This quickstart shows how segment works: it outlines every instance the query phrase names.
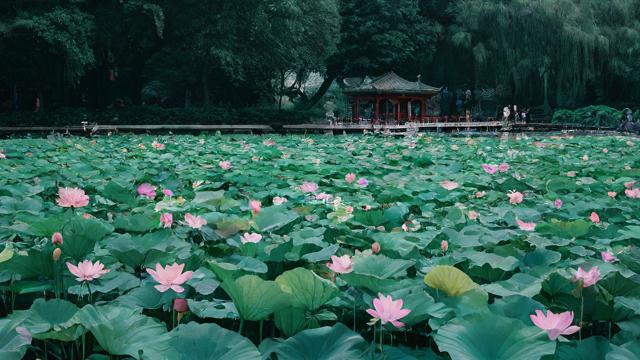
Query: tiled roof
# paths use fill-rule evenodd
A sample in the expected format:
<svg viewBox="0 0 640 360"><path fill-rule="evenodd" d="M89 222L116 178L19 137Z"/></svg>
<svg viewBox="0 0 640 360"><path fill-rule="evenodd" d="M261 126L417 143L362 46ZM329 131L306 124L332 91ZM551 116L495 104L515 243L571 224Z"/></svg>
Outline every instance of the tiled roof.
<svg viewBox="0 0 640 360"><path fill-rule="evenodd" d="M419 94L434 95L440 92L441 88L432 87L421 82L419 79L415 82L409 81L399 76L393 72L389 72L381 76L372 79L366 78L364 80L357 78L345 78L343 82L345 86L344 92L349 93L383 93L406 94Z"/></svg>

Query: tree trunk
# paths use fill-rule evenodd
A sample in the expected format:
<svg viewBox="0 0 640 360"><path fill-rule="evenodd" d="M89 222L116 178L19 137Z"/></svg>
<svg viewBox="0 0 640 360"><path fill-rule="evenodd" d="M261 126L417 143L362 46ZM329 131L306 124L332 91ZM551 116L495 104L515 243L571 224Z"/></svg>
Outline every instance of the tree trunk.
<svg viewBox="0 0 640 360"><path fill-rule="evenodd" d="M210 91L208 82L207 73L204 67L203 66L201 73L201 79L203 95L203 105L204 107L208 107L210 103Z"/></svg>
<svg viewBox="0 0 640 360"><path fill-rule="evenodd" d="M549 102L548 97L548 69L546 69L543 76L544 76L544 111L545 115L549 115L551 111Z"/></svg>
<svg viewBox="0 0 640 360"><path fill-rule="evenodd" d="M279 102L278 107L279 111L282 111L282 102L284 93L285 81L285 72L281 70L280 87Z"/></svg>
<svg viewBox="0 0 640 360"><path fill-rule="evenodd" d="M304 108L307 110L312 108L326 93L330 87L337 76L335 75L329 75L324 80L317 92L305 103Z"/></svg>

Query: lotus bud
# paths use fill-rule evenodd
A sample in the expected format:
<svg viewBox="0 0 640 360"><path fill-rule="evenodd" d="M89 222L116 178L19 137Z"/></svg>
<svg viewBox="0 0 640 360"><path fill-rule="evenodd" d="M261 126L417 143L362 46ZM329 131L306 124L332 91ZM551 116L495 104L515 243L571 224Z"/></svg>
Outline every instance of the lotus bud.
<svg viewBox="0 0 640 360"><path fill-rule="evenodd" d="M378 254L380 252L381 248L380 244L378 242L374 242L371 248L374 254Z"/></svg>
<svg viewBox="0 0 640 360"><path fill-rule="evenodd" d="M63 237L61 233L59 232L55 232L52 236L51 238L52 244L57 245L62 245L63 241Z"/></svg>
<svg viewBox="0 0 640 360"><path fill-rule="evenodd" d="M448 241L444 240L441 243L441 249L443 254L447 252L449 244L448 245Z"/></svg>
<svg viewBox="0 0 640 360"><path fill-rule="evenodd" d="M173 303L173 307L176 312L181 313L185 312L189 310L187 300L183 298L176 298Z"/></svg>
<svg viewBox="0 0 640 360"><path fill-rule="evenodd" d="M57 262L60 258L62 254L62 252L60 248L55 248L53 252L52 258L54 262Z"/></svg>

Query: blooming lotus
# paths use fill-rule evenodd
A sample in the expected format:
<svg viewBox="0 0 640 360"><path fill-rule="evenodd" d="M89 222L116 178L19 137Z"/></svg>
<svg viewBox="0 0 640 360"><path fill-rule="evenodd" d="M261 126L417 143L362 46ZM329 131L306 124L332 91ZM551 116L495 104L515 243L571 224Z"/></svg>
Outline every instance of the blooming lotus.
<svg viewBox="0 0 640 360"><path fill-rule="evenodd" d="M624 187L627 189L632 189L634 186L636 182L634 181L624 182Z"/></svg>
<svg viewBox="0 0 640 360"><path fill-rule="evenodd" d="M163 226L165 228L170 228L172 225L173 219L173 215L170 213L162 213L160 217L160 222Z"/></svg>
<svg viewBox="0 0 640 360"><path fill-rule="evenodd" d="M355 181L356 175L353 173L347 173L349 174L345 175L345 181L348 183L353 183L351 182Z"/></svg>
<svg viewBox="0 0 640 360"><path fill-rule="evenodd" d="M357 183L359 183L357 184L363 187L366 187L368 184L368 180L365 178L360 178Z"/></svg>
<svg viewBox="0 0 640 360"><path fill-rule="evenodd" d="M62 245L63 243L63 237L61 233L59 232L55 232L52 236L51 238L52 244L57 245Z"/></svg>
<svg viewBox="0 0 640 360"><path fill-rule="evenodd" d="M475 197L477 198L481 198L485 196L486 194L486 192L484 191L479 191L475 193Z"/></svg>
<svg viewBox="0 0 640 360"><path fill-rule="evenodd" d="M68 270L75 276L77 281L84 281L89 282L95 279L99 278L103 275L109 272L110 270L104 269L104 265L98 261L94 263L88 260L84 260L76 266L69 262L66 263Z"/></svg>
<svg viewBox="0 0 640 360"><path fill-rule="evenodd" d="M137 192L140 196L145 197L149 199L154 199L156 196L156 187L148 183L144 183L140 185L139 185L137 189Z"/></svg>
<svg viewBox="0 0 640 360"><path fill-rule="evenodd" d="M330 194L328 194L324 192L317 194L314 199L326 201L329 201L334 197Z"/></svg>
<svg viewBox="0 0 640 360"><path fill-rule="evenodd" d="M549 339L553 341L557 339L561 335L570 335L576 333L581 329L577 326L571 326L574 316L573 312L569 311L557 314L555 314L548 310L546 315L540 310L536 310L536 315L530 315L531 321L539 328L547 332Z"/></svg>
<svg viewBox="0 0 640 360"><path fill-rule="evenodd" d="M62 207L72 207L77 208L86 206L89 202L89 197L85 194L84 190L77 188L68 188L59 188L58 193L57 204Z"/></svg>
<svg viewBox="0 0 640 360"><path fill-rule="evenodd" d="M251 232L253 233L244 233L241 237L241 241L243 244L248 243L257 243L262 239L262 235L255 233Z"/></svg>
<svg viewBox="0 0 640 360"><path fill-rule="evenodd" d="M219 163L219 167L224 170L230 170L232 167L232 165L230 161L220 161Z"/></svg>
<svg viewBox="0 0 640 360"><path fill-rule="evenodd" d="M612 191L608 192L607 195L611 198L615 198L617 195L617 193Z"/></svg>
<svg viewBox="0 0 640 360"><path fill-rule="evenodd" d="M574 171L568 171L566 175L569 177L574 177L578 174Z"/></svg>
<svg viewBox="0 0 640 360"><path fill-rule="evenodd" d="M554 202L554 204L555 208L560 209L562 207L563 203L561 199L556 199Z"/></svg>
<svg viewBox="0 0 640 360"><path fill-rule="evenodd" d="M473 211L469 211L468 216L470 220L476 220L478 218L478 214L477 212L472 210Z"/></svg>
<svg viewBox="0 0 640 360"><path fill-rule="evenodd" d="M171 265L167 265L163 268L159 263L156 264L155 271L147 267L146 272L150 274L154 280L160 284L154 286L159 292L165 292L170 289L171 289L178 293L182 293L185 289L181 285L193 277L193 271L187 271L183 273L184 265L175 263Z"/></svg>
<svg viewBox="0 0 640 360"><path fill-rule="evenodd" d="M450 191L455 189L459 187L459 185L457 182L448 180L445 180L440 182L441 187L445 189Z"/></svg>
<svg viewBox="0 0 640 360"><path fill-rule="evenodd" d="M163 189L162 191L164 195L168 197L171 197L175 194L169 189Z"/></svg>
<svg viewBox="0 0 640 360"><path fill-rule="evenodd" d="M482 167L486 173L490 174L494 174L497 172L498 168L497 166L489 164L482 164Z"/></svg>
<svg viewBox="0 0 640 360"><path fill-rule="evenodd" d="M371 249L374 254L378 254L381 250L381 246L378 242L374 242L371 247Z"/></svg>
<svg viewBox="0 0 640 360"><path fill-rule="evenodd" d="M185 221L188 226L195 229L199 229L203 227L203 226L207 224L207 221L203 218L199 216L195 216L189 213L185 214L184 219Z"/></svg>
<svg viewBox="0 0 640 360"><path fill-rule="evenodd" d="M602 152L606 154L610 151L606 148L603 148L602 151Z"/></svg>
<svg viewBox="0 0 640 360"><path fill-rule="evenodd" d="M305 182L300 186L300 190L305 193L312 193L318 190L318 186L316 183L312 182Z"/></svg>
<svg viewBox="0 0 640 360"><path fill-rule="evenodd" d="M537 223L530 223L522 221L518 219L516 221L520 229L524 231L528 231L530 232L535 230L536 224Z"/></svg>
<svg viewBox="0 0 640 360"><path fill-rule="evenodd" d="M254 215L258 214L261 210L262 203L258 200L250 200L249 202L249 206L251 210Z"/></svg>
<svg viewBox="0 0 640 360"><path fill-rule="evenodd" d="M589 161L589 157L586 153L584 156L583 154L582 160L585 161Z"/></svg>
<svg viewBox="0 0 640 360"><path fill-rule="evenodd" d="M281 197L277 196L273 198L272 201L274 205L280 205L287 202L289 200L285 197Z"/></svg>
<svg viewBox="0 0 640 360"><path fill-rule="evenodd" d="M595 212L592 212L590 216L590 220L595 224L599 223L600 221L599 215Z"/></svg>
<svg viewBox="0 0 640 360"><path fill-rule="evenodd" d="M326 266L334 272L341 274L349 273L353 271L353 264L351 259L348 255L344 255L340 257L333 255L331 257L332 263L326 263Z"/></svg>
<svg viewBox="0 0 640 360"><path fill-rule="evenodd" d="M512 204L519 204L523 202L524 196L521 192L512 191L507 194L507 195L509 198L509 202Z"/></svg>
<svg viewBox="0 0 640 360"><path fill-rule="evenodd" d="M640 188L637 188L633 189L626 189L625 191L625 195L629 198L636 199L640 199Z"/></svg>
<svg viewBox="0 0 640 360"><path fill-rule="evenodd" d="M593 266L589 271L584 271L580 266L577 271L574 275L574 281L582 281L582 287L585 288L595 284L599 281L601 275L597 266Z"/></svg>
<svg viewBox="0 0 640 360"><path fill-rule="evenodd" d="M379 293L377 298L373 300L374 309L367 309L367 313L371 315L376 321L379 319L383 325L389 322L393 324L396 328L400 328L404 327L404 323L397 321L409 314L412 311L408 309L402 309L403 303L403 299L393 300L390 295L386 296L380 293Z"/></svg>
<svg viewBox="0 0 640 360"><path fill-rule="evenodd" d="M6 155L1 151L0 152L0 159L6 159Z"/></svg>
<svg viewBox="0 0 640 360"><path fill-rule="evenodd" d="M165 145L161 143L154 140L152 143L152 147L158 150L163 150L165 147Z"/></svg>
<svg viewBox="0 0 640 360"><path fill-rule="evenodd" d="M498 170L501 172L506 172L508 171L510 167L508 163L502 163L498 166Z"/></svg>
<svg viewBox="0 0 640 360"><path fill-rule="evenodd" d="M609 250L601 252L601 257L603 261L608 263L615 262L617 259L613 253Z"/></svg>

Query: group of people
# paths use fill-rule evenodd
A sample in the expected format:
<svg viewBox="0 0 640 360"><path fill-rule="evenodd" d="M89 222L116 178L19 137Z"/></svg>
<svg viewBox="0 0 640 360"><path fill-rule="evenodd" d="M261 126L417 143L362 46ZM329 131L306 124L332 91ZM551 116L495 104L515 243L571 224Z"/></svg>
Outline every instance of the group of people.
<svg viewBox="0 0 640 360"><path fill-rule="evenodd" d="M526 122L530 109L519 109L517 105L508 105L503 108L503 121L508 122L518 123L522 122Z"/></svg>
<svg viewBox="0 0 640 360"><path fill-rule="evenodd" d="M617 130L619 131L640 133L640 119L634 123L633 115L632 111L626 107L623 111L623 115Z"/></svg>

